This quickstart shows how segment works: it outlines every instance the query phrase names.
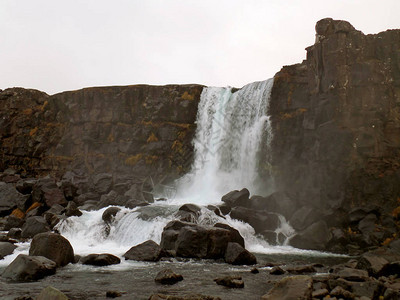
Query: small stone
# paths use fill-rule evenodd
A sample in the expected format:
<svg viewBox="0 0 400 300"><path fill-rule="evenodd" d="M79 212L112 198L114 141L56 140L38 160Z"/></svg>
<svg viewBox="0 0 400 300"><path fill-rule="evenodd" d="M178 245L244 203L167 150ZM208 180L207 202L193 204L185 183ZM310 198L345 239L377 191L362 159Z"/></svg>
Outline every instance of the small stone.
<svg viewBox="0 0 400 300"><path fill-rule="evenodd" d="M256 268L252 268L250 272L253 274L258 274L259 272L260 271Z"/></svg>
<svg viewBox="0 0 400 300"><path fill-rule="evenodd" d="M214 279L214 280L218 285L222 285L231 288L244 288L244 283L241 277L239 276L225 276L227 277L223 277Z"/></svg>
<svg viewBox="0 0 400 300"><path fill-rule="evenodd" d="M123 294L117 291L107 291L106 293L106 297L109 298L115 298L123 296L121 295Z"/></svg>
<svg viewBox="0 0 400 300"><path fill-rule="evenodd" d="M281 275L285 273L285 271L281 268L278 266L274 267L273 267L270 272L271 275Z"/></svg>
<svg viewBox="0 0 400 300"><path fill-rule="evenodd" d="M68 298L64 293L53 287L49 286L44 289L43 289L39 295L36 299L37 300L68 300Z"/></svg>
<svg viewBox="0 0 400 300"><path fill-rule="evenodd" d="M327 296L329 293L330 292L326 289L319 289L313 292L312 293L312 298L321 298Z"/></svg>
<svg viewBox="0 0 400 300"><path fill-rule="evenodd" d="M182 280L183 280L183 276L179 274L174 273L171 269L162 269L157 275L155 279L155 280L157 283L166 284L174 284Z"/></svg>

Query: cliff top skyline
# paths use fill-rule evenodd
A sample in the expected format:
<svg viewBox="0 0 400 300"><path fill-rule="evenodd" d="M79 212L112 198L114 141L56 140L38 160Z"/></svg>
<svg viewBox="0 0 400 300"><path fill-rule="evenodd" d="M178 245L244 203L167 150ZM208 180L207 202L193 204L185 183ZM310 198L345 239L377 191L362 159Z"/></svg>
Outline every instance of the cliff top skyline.
<svg viewBox="0 0 400 300"><path fill-rule="evenodd" d="M33 2L25 0L17 1L5 0L0 3L0 34L2 41L0 52L0 89L18 86L42 90L50 94L92 86L146 84L195 83L214 86L233 86L240 87L250 82L267 79L279 71L282 66L297 63L306 57L304 48L314 43L315 23L325 17L347 20L358 30L368 34L400 27L400 22L395 12L400 10L399 0L371 1L344 1L324 2L312 0L308 1L293 1L289 4L278 1L155 1L92 1L78 2L41 0Z"/></svg>

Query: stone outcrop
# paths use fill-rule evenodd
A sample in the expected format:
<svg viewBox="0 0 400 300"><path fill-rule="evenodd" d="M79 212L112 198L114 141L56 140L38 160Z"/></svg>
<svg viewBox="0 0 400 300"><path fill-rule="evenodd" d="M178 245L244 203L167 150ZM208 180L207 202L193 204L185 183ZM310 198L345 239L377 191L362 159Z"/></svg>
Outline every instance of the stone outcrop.
<svg viewBox="0 0 400 300"><path fill-rule="evenodd" d="M325 220L330 227L350 228L352 242L356 247L382 243L385 239L384 235L377 237L376 232L385 230L384 219L397 217L398 200L400 196L400 56L400 30L390 30L373 35L365 35L346 22L329 19L323 19L316 24L316 43L307 49L307 59L300 64L284 67L276 74L270 102L270 111L274 135L271 147L272 153L271 169L275 179L276 189L291 196L292 205L298 208L308 206L318 210L319 218ZM368 233L361 232L357 223L351 223L346 215L352 208L375 204L379 208L376 214L376 226ZM369 237L372 232L375 236Z"/></svg>
<svg viewBox="0 0 400 300"><path fill-rule="evenodd" d="M203 86L199 85L174 85L160 86L134 85L136 86L88 88L81 90L61 93L51 96L39 91L20 88L13 88L0 91L0 171L10 168L25 176L41 176L49 174L56 178L64 178L78 188L77 192L81 195L90 193L92 200L99 200L101 195L114 191L121 195L132 189L136 192L129 195L130 200L147 201L154 184L165 182L178 176L189 169L192 158L192 146L191 141L194 133L197 108Z"/></svg>

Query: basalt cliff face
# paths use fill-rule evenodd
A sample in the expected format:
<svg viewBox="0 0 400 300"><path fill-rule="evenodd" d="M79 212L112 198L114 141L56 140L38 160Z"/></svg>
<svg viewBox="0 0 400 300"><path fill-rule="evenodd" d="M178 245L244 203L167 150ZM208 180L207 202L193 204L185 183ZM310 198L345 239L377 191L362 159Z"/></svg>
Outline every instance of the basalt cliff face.
<svg viewBox="0 0 400 300"><path fill-rule="evenodd" d="M299 234L290 241L295 247L347 252L388 242L397 235L400 198L400 30L391 30L373 35L365 35L347 22L324 19L316 23L316 43L307 49L307 58L300 64L284 67L276 74L271 95L269 113L271 117L274 138L265 157L272 157L263 176L273 175L275 191L266 201L280 203L277 207L287 207L291 209L277 211L287 218ZM0 168L2 181L15 185L23 177L41 177L50 175L60 181L66 180L77 187L75 202L81 205L88 201L103 201L102 207L114 203L117 194L149 202L148 192L175 179L189 170L193 159L193 140L197 110L203 85L175 85L159 86L137 85L136 86L89 88L50 96L40 91L15 88L0 91Z"/></svg>
<svg viewBox="0 0 400 300"><path fill-rule="evenodd" d="M134 185L141 189L147 186L174 179L189 170L193 148L191 142L194 133L197 108L203 86L197 85L175 85L159 86L137 85L135 86L89 88L76 91L66 92L50 96L40 91L15 88L5 90L0 93L0 170L11 168L26 176L41 176L50 175L58 179L67 179L79 187L80 194L91 193L91 199L99 199L101 194L107 193L113 189L123 193ZM144 189L151 190L152 185Z"/></svg>
<svg viewBox="0 0 400 300"><path fill-rule="evenodd" d="M391 216L397 217L400 195L400 30L390 30L373 35L365 35L347 22L324 19L316 24L316 43L307 49L307 59L300 64L284 67L275 77L270 109L274 131L272 171L278 191L286 191L304 216L300 223L298 217L291 223L297 223L298 231L317 221L319 229L324 232L325 225L321 225L320 219L330 227L346 228L358 246L372 243L372 239L381 242L393 234L393 228L387 233L385 229L392 226ZM294 245L301 246L308 241L294 241ZM343 238L343 233L336 232L338 239ZM324 235L331 236L327 230Z"/></svg>

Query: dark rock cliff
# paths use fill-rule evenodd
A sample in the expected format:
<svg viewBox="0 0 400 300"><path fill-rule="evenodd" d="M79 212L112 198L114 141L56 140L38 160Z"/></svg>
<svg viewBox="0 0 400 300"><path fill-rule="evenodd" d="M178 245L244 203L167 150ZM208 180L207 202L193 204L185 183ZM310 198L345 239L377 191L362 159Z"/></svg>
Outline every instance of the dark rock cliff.
<svg viewBox="0 0 400 300"><path fill-rule="evenodd" d="M270 110L274 139L266 157L272 157L264 176L274 175L275 194L259 200L263 208L274 207L288 218L299 234L290 241L297 247L331 250L345 252L386 243L395 237L399 229L400 203L400 30L391 30L373 35L365 35L347 22L324 19L316 23L316 43L307 49L307 58L300 64L284 67L276 74L270 102ZM50 96L40 91L15 88L0 91L0 171L12 168L24 177L42 177L46 175L70 182L78 188L78 205L90 200L100 201L104 207L114 202L117 194L140 201L152 201L142 194L153 189L154 185L167 183L189 170L192 159L192 143L198 104L203 85L178 85L158 86L138 85L136 86L89 88ZM16 184L18 177L7 177L7 182Z"/></svg>
<svg viewBox="0 0 400 300"><path fill-rule="evenodd" d="M300 64L284 67L275 77L270 109L274 130L272 171L275 177L277 190L287 192L299 208L305 209L311 214L306 218L309 223L323 219L331 226L343 227L350 226L348 230L353 232L361 230L352 226L347 214L353 209L363 206L365 214L374 214L377 219L376 223L392 214L394 209L399 206L400 194L400 30L390 30L374 35L365 35L346 22L329 19L323 19L316 24L316 43L307 49L307 59ZM384 229L374 226L373 232L384 231Z"/></svg>
<svg viewBox="0 0 400 300"><path fill-rule="evenodd" d="M80 193L92 192L102 194L108 192L116 186L124 192L134 184L141 185L151 177L152 184L168 181L187 171L190 166L192 151L191 141L194 133L198 102L203 86L197 85L175 85L159 86L137 85L136 86L88 88L76 91L65 92L51 96L39 91L16 88L4 90L0 94L0 169L12 168L26 176L43 176L48 174L57 178L66 177L81 188Z"/></svg>

